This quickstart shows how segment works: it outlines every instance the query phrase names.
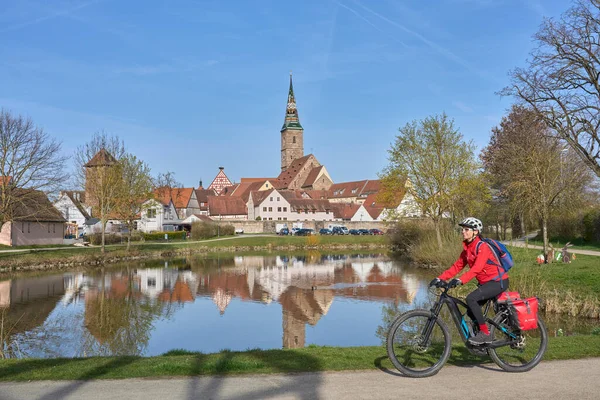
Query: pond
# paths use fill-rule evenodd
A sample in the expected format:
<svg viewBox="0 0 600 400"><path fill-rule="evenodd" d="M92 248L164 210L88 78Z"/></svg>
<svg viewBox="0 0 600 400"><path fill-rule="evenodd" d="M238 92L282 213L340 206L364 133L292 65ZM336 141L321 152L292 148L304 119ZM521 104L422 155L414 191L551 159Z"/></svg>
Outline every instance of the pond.
<svg viewBox="0 0 600 400"><path fill-rule="evenodd" d="M123 264L112 267L46 274L0 281L0 356L7 358L40 357L79 357L99 355L159 355L176 348L207 353L230 350L297 348L309 345L356 346L381 345L389 322L398 312L416 307L426 307L432 300L426 286L432 276L431 272L410 268L381 254L329 255L313 253L300 256L254 256L204 257ZM554 332L564 325L563 334L574 333L569 320L557 319L555 325L548 328ZM592 324L578 324L575 330L589 334Z"/></svg>

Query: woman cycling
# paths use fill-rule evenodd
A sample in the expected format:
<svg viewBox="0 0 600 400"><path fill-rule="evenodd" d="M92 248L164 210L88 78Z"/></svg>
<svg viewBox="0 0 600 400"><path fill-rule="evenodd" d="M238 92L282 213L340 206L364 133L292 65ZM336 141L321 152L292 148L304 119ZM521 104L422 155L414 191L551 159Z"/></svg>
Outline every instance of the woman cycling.
<svg viewBox="0 0 600 400"><path fill-rule="evenodd" d="M481 307L487 300L496 297L508 288L508 274L501 268L495 255L489 245L481 240L480 234L484 226L480 220L469 216L457 225L462 226L463 250L457 261L449 268L431 282L429 286L435 286L442 282L454 277L468 264L469 270L461 275L460 279L456 277L449 282L449 287L453 287L467 283L473 278L477 279L478 287L466 297L466 302L469 308L468 313L479 324L479 332L473 337L469 339L470 343L476 345L491 343L491 338L482 312Z"/></svg>

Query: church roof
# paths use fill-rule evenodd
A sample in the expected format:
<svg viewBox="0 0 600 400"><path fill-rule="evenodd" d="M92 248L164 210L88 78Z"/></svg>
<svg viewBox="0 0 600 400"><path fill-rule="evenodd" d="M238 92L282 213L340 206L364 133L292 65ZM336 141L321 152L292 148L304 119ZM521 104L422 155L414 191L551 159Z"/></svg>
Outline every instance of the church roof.
<svg viewBox="0 0 600 400"><path fill-rule="evenodd" d="M308 162L311 157L315 157L311 154L293 160L286 170L281 172L277 179L278 181L278 188L287 188L301 170L305 163Z"/></svg>
<svg viewBox="0 0 600 400"><path fill-rule="evenodd" d="M321 166L313 168L308 175L304 183L303 183L302 187L305 187L312 186L317 178L324 167L321 164Z"/></svg>
<svg viewBox="0 0 600 400"><path fill-rule="evenodd" d="M290 84L288 94L288 99L286 109L286 114L283 125L280 131L289 130L304 130L300 123L297 109L296 104L292 81L292 76L290 72Z"/></svg>

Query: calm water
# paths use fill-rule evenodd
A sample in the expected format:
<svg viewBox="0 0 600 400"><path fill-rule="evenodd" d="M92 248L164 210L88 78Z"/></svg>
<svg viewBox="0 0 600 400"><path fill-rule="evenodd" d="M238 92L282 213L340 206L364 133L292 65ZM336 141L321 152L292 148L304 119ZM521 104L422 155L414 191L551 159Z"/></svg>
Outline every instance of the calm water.
<svg viewBox="0 0 600 400"><path fill-rule="evenodd" d="M430 300L426 285L431 278L426 272L409 268L382 255L323 256L318 253L302 257L270 256L246 256L208 259L204 258L126 264L101 270L62 273L0 281L0 357L67 357L101 355L159 355L173 349L208 352L216 352L224 349L243 350L253 348L270 349L303 347L310 344L344 346L380 345L387 325L395 314L405 309L428 305ZM569 326L569 321L559 320L557 326ZM591 326L583 324L578 330L590 330Z"/></svg>

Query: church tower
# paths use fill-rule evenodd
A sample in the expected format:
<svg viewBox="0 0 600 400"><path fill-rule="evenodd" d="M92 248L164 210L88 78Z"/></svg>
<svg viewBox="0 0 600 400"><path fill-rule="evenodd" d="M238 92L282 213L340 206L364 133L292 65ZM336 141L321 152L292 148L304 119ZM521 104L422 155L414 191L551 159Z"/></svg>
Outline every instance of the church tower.
<svg viewBox="0 0 600 400"><path fill-rule="evenodd" d="M293 90L292 77L290 72L290 81L285 119L281 131L281 168L282 172L286 170L293 160L304 156L303 137L303 128L300 123Z"/></svg>

